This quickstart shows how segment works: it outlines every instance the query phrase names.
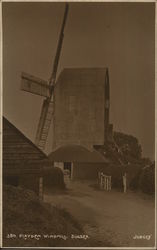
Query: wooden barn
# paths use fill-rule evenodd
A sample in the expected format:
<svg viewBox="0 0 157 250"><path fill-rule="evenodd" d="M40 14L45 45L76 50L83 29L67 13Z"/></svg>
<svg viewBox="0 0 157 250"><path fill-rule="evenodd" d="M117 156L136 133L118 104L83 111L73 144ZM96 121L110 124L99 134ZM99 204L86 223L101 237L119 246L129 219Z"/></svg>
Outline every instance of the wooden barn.
<svg viewBox="0 0 157 250"><path fill-rule="evenodd" d="M3 184L7 184L17 186L23 186L34 191L35 191L38 195L42 188L42 168L47 167L53 166L48 159L48 158L41 150L20 131L11 123L5 118L3 118Z"/></svg>
<svg viewBox="0 0 157 250"><path fill-rule="evenodd" d="M50 154L49 157L50 161L54 162L54 166L58 167L62 169L65 174L66 170L69 174L71 180L75 180L80 179L80 180L87 179L97 179L98 177L98 172L103 168L108 165L108 160L104 157L97 151L93 149L93 151L89 151L88 149L78 145L66 145L68 146L63 146L59 148L55 151Z"/></svg>

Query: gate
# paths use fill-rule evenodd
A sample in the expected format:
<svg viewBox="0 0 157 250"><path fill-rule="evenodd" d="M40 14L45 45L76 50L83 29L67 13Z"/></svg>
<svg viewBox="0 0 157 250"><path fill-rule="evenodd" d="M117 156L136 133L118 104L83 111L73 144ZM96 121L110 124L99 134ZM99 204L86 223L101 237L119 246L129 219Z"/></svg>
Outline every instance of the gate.
<svg viewBox="0 0 157 250"><path fill-rule="evenodd" d="M104 172L99 172L98 174L98 178L99 188L102 189L109 191L111 190L111 176L108 176L103 173Z"/></svg>

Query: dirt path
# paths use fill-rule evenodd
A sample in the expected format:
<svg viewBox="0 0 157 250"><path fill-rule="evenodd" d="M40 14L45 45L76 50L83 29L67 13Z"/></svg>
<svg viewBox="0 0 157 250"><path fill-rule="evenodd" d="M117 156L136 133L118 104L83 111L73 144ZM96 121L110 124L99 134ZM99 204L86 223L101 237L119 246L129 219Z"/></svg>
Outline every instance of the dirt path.
<svg viewBox="0 0 157 250"><path fill-rule="evenodd" d="M68 191L64 194L54 194L48 193L44 195L44 200L52 204L65 208L80 222L84 229L87 234L92 238L97 240L102 243L107 240L116 246L141 247L150 247L154 246L154 204L153 200L147 197L145 198L131 192L125 194L113 190L110 192L100 191L95 189L91 187L91 183L83 182L72 182L69 186ZM148 239L134 239L134 235L142 235L144 238L147 234Z"/></svg>

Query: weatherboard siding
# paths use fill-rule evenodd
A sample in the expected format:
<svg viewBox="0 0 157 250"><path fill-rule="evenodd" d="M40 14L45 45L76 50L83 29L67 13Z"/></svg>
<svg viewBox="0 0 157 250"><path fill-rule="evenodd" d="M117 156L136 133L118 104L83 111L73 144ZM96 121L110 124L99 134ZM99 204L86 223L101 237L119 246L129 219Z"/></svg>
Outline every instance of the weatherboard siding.
<svg viewBox="0 0 157 250"><path fill-rule="evenodd" d="M42 175L41 171L42 167L52 165L45 154L39 149L23 134L12 124L5 118L3 118L3 184L7 184L17 186L21 186L34 191L39 195L39 181Z"/></svg>
<svg viewBox="0 0 157 250"><path fill-rule="evenodd" d="M34 162L35 166L36 161L45 159L47 157L27 138L15 127L8 121L4 118L3 121L3 164L4 168L17 167L15 166L22 167L29 167L26 165Z"/></svg>
<svg viewBox="0 0 157 250"><path fill-rule="evenodd" d="M92 149L93 145L103 145L104 141L104 88L106 71L105 67L101 69L66 69L62 71L57 82L55 89L55 110L54 114L53 137L53 150L62 146L70 144L83 146L89 149Z"/></svg>

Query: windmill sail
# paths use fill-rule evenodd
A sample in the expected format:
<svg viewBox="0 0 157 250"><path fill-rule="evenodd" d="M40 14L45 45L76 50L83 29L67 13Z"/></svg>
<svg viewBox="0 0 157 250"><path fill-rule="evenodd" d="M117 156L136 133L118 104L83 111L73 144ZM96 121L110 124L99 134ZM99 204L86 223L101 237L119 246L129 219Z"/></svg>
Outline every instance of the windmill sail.
<svg viewBox="0 0 157 250"><path fill-rule="evenodd" d="M50 95L50 87L47 83L47 82L41 79L28 74L23 72L21 76L21 90L23 90L27 92L31 92L30 93L46 97L49 97Z"/></svg>
<svg viewBox="0 0 157 250"><path fill-rule="evenodd" d="M59 38L58 43L57 49L54 62L53 66L53 70L50 78L50 83L49 81L50 86L54 85L55 83L57 70L60 56L61 52L62 46L64 35L64 30L65 26L68 13L69 6L66 2L65 9L62 25Z"/></svg>
<svg viewBox="0 0 157 250"><path fill-rule="evenodd" d="M64 30L66 22L68 11L68 4L66 4L65 9L61 30L58 43L56 54L54 62L53 69L49 82L50 94L50 96L44 100L43 104L40 118L37 131L36 138L36 144L39 148L44 149L48 135L49 130L51 122L53 116L54 108L54 102L50 99L54 100L53 95L54 91L54 87L56 79L57 70L62 46L64 35Z"/></svg>

